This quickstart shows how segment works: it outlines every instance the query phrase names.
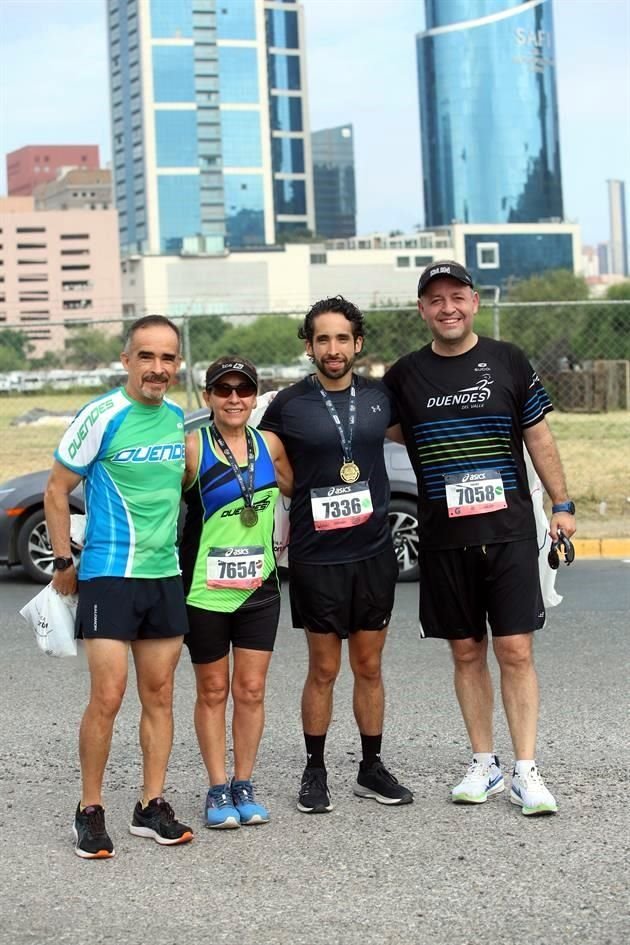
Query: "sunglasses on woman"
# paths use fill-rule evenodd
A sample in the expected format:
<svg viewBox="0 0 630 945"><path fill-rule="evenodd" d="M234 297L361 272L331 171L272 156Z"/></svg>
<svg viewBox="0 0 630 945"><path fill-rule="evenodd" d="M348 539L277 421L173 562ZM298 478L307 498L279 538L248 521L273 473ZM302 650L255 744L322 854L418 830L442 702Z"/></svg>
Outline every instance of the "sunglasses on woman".
<svg viewBox="0 0 630 945"><path fill-rule="evenodd" d="M227 383L215 383L209 390L220 398L229 398L234 390L239 398L251 397L257 393L257 388L252 382L242 382L236 385L232 385Z"/></svg>

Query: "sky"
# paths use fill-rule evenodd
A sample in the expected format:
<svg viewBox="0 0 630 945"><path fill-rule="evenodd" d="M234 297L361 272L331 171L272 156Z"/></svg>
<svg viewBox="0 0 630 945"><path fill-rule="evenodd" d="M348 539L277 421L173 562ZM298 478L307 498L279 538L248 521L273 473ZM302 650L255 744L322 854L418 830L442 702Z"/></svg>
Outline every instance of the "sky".
<svg viewBox="0 0 630 945"><path fill-rule="evenodd" d="M419 118L416 70L415 35L424 28L423 0L304 0L311 130L347 123L354 125L359 233L396 229L408 231L423 221ZM0 0L0 193L6 193L5 152L30 144L99 143L102 162L110 161L109 118L105 0ZM581 222L583 243L592 244L609 239L606 179L622 179L630 187L630 0L554 0L554 23L565 218Z"/></svg>

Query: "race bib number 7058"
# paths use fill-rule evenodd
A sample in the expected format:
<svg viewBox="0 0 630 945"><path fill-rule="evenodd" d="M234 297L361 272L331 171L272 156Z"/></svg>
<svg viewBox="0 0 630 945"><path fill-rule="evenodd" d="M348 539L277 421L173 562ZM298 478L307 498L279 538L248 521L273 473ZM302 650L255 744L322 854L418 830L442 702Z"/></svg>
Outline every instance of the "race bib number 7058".
<svg viewBox="0 0 630 945"><path fill-rule="evenodd" d="M501 473L496 470L478 470L469 472L445 475L446 498L449 517L461 517L465 516L483 514L507 508Z"/></svg>

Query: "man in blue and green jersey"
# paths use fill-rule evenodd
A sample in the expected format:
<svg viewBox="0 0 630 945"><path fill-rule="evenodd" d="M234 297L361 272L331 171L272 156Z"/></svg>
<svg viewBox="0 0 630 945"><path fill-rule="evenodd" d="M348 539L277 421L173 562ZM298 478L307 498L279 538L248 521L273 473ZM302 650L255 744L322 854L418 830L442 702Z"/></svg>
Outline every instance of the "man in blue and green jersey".
<svg viewBox="0 0 630 945"><path fill-rule="evenodd" d="M170 846L192 840L192 830L179 822L162 795L173 734L172 699L174 673L188 626L176 548L176 533L182 478L185 466L184 419L181 408L165 396L176 375L180 362L180 336L176 325L161 315L150 315L136 321L129 328L121 360L128 374L126 385L94 399L79 411L59 443L45 495L47 524L54 553L53 587L63 595L78 590L77 635L84 640L91 680L90 700L81 723L79 745L83 790L74 821L75 853L85 859L112 857L115 850L106 829L102 801L102 784L115 721L126 689L129 647L133 655L142 710L140 728L144 781L143 796L134 809L130 832ZM84 480L87 525L77 580L70 544L69 493Z"/></svg>

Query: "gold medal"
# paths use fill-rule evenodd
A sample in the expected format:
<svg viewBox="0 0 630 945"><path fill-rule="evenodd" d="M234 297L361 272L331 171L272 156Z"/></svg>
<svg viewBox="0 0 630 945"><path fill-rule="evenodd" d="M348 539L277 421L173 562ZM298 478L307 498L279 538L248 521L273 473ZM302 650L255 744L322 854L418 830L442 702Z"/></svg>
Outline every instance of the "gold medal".
<svg viewBox="0 0 630 945"><path fill-rule="evenodd" d="M344 462L340 470L340 476L343 482L348 483L354 483L359 479L360 473L359 467L353 462Z"/></svg>
<svg viewBox="0 0 630 945"><path fill-rule="evenodd" d="M257 510L250 506L244 506L239 513L239 517L242 524L246 527L252 527L257 524L258 518Z"/></svg>

